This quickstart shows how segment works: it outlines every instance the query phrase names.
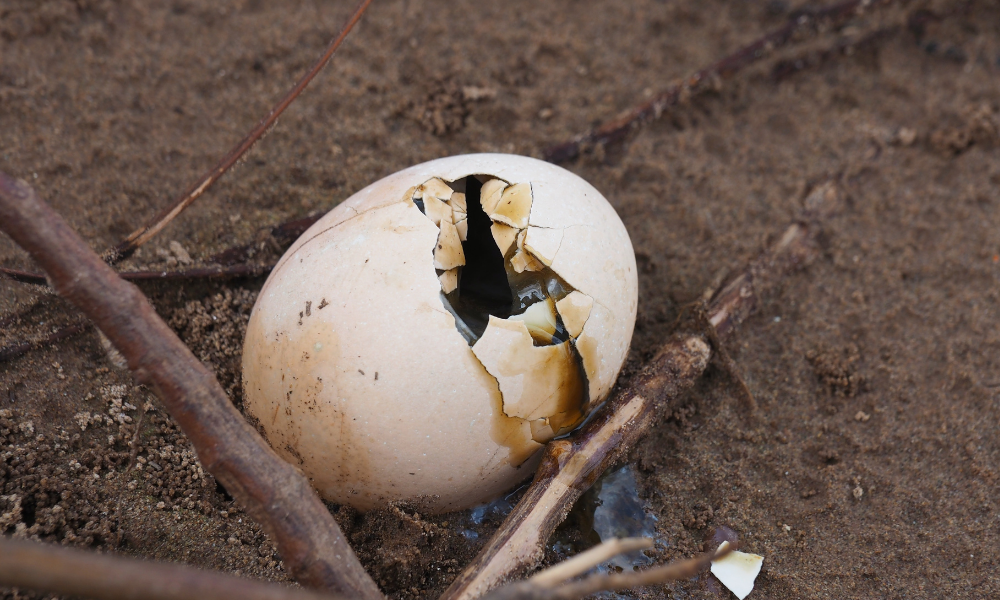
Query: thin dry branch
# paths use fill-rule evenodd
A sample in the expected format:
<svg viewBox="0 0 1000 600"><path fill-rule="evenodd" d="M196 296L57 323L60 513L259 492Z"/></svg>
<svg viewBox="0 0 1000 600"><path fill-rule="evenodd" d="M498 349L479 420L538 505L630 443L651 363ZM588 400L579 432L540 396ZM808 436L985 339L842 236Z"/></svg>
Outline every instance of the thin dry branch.
<svg viewBox="0 0 1000 600"><path fill-rule="evenodd" d="M105 252L104 258L109 264L114 264L127 257L161 230L180 213L201 196L204 192L239 160L272 127L283 112L302 92L329 61L354 26L360 19L372 0L361 0L339 33L330 43L324 53L311 68L292 88L258 123L251 131L214 166L151 220L131 234L116 246Z"/></svg>
<svg viewBox="0 0 1000 600"><path fill-rule="evenodd" d="M600 544L534 575L529 579L533 584L545 587L552 587L582 574L594 567L618 555L653 547L654 541L648 538L629 538L621 539L615 538Z"/></svg>
<svg viewBox="0 0 1000 600"><path fill-rule="evenodd" d="M794 56L777 61L771 68L770 76L773 81L779 82L808 69L815 69L841 56L845 56L871 47L890 38L902 29L902 25L895 24L890 26L877 28L860 36L837 40L829 46L819 49L811 49Z"/></svg>
<svg viewBox="0 0 1000 600"><path fill-rule="evenodd" d="M0 586L19 588L105 600L186 600L193 598L208 600L338 600L344 597L239 577L189 566L115 556L0 536ZM616 555L648 547L653 543L647 539L615 539L540 573L530 580L506 586L491 593L488 600L528 600L534 598L576 600L597 592L636 588L694 576L709 565L711 553L638 572L619 574L596 574L579 581L569 581L593 566ZM736 547L732 545L713 558L720 558Z"/></svg>
<svg viewBox="0 0 1000 600"><path fill-rule="evenodd" d="M640 571L606 575L594 575L577 582L571 582L555 589L551 598L563 600L577 600L602 591L616 591L666 583L691 578L708 568L713 560L723 557L736 548L728 548L721 552L707 552L690 559L672 562L664 565Z"/></svg>
<svg viewBox="0 0 1000 600"><path fill-rule="evenodd" d="M0 587L11 587L106 600L334 600L342 597L277 584L260 582L217 572L203 570L187 566L103 555L93 552L0 537Z"/></svg>
<svg viewBox="0 0 1000 600"><path fill-rule="evenodd" d="M612 396L585 427L570 438L551 442L545 448L541 464L529 489L486 546L445 593L441 600L470 600L481 596L534 566L543 556L546 541L576 501L606 469L626 455L678 397L693 386L711 361L713 340L729 336L741 322L755 310L761 299L785 276L809 260L815 251L813 243L821 220L837 207L839 196L835 183L825 183L814 188L807 198L800 219L789 227L774 245L763 253L714 297L708 306L706 327L677 331L626 388Z"/></svg>
<svg viewBox="0 0 1000 600"><path fill-rule="evenodd" d="M0 363L11 360L33 350L53 344L59 341L73 337L88 330L91 325L88 323L81 323L61 328L41 339L17 343L6 347L0 348Z"/></svg>
<svg viewBox="0 0 1000 600"><path fill-rule="evenodd" d="M560 568L564 563L560 563L545 571L526 581L513 583L497 589L486 595L483 600L578 600L600 592L632 589L691 578L708 568L712 561L724 557L736 549L736 544L731 544L722 551L707 552L690 559L676 561L641 571L609 574L595 574L578 581L571 581L550 579L546 582L540 582L549 573Z"/></svg>
<svg viewBox="0 0 1000 600"><path fill-rule="evenodd" d="M208 258L208 262L216 263L217 266L192 268L174 271L160 270L146 270L118 272L119 277L128 281L174 281L198 279L231 279L260 276L269 273L276 263L256 264L249 260L266 247L280 247L286 245L298 237L324 214L316 213L266 228L260 232L255 242L233 246ZM84 323L59 330L38 340L19 342L0 349L0 362L10 360L33 350L68 338L88 329L90 324ZM0 267L0 279L5 277L17 282L47 286L48 282L44 274L3 267ZM4 326L12 319L19 319L18 315L14 314L0 319L0 327Z"/></svg>
<svg viewBox="0 0 1000 600"><path fill-rule="evenodd" d="M802 36L805 32L841 26L876 3L885 4L893 0L847 0L815 9L803 9L795 12L784 26L766 34L718 61L701 69L645 102L601 125L568 141L551 146L543 151L544 159L558 164L579 156L587 148L609 144L624 139L630 132L649 120L657 118L667 109L689 99L693 94L716 87L720 81L731 77L744 68L768 56L775 50Z"/></svg>
<svg viewBox="0 0 1000 600"><path fill-rule="evenodd" d="M278 247L289 243L297 238L325 213L319 212L298 218L264 229L256 242L230 247L208 258L206 262L215 263L219 266L192 268L174 271L158 270L119 271L118 276L129 281L208 279L229 279L258 276L271 272L275 263L259 264L250 263L251 258L266 246ZM20 283L49 285L44 274L4 267L0 266L0 278L4 277Z"/></svg>
<svg viewBox="0 0 1000 600"><path fill-rule="evenodd" d="M273 538L292 576L305 585L370 600L384 597L365 572L332 517L304 476L276 455L233 406L211 372L201 364L155 312L152 306L137 288L119 278L54 211L41 201L27 183L0 173L0 228L25 249L47 274L57 291L88 315L126 359L137 381L154 390L192 443L202 464Z"/></svg>

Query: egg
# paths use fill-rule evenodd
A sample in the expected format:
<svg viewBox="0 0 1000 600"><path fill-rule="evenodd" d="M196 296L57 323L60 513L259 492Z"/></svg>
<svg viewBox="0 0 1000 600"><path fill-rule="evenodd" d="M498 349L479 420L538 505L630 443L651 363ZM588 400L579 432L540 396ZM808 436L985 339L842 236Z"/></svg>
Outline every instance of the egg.
<svg viewBox="0 0 1000 600"><path fill-rule="evenodd" d="M438 159L400 171L362 189L319 220L288 249L263 286L248 325L243 353L244 408L248 417L282 457L301 468L324 499L365 510L392 502L408 502L431 513L465 508L487 501L532 475L545 442L574 430L609 394L627 354L636 316L637 282L635 259L628 233L613 208L595 188L571 172L537 159L503 154L474 154Z"/></svg>

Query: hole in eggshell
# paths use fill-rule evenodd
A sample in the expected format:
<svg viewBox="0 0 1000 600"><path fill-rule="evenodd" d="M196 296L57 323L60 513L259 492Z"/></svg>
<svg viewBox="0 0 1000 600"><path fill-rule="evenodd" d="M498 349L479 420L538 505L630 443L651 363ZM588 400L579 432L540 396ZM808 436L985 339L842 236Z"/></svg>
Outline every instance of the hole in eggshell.
<svg viewBox="0 0 1000 600"><path fill-rule="evenodd" d="M456 326L471 347L483 336L491 315L503 319L527 313L534 304L548 301L559 302L575 291L557 273L530 254L524 243L526 229L517 229L509 225L510 219L498 213L492 218L486 213L482 196L484 186L497 199L514 186L488 175L471 175L449 183L435 177L415 189L413 203L442 230L435 252L437 267L446 266L450 269L437 268L446 307L456 318ZM452 248L443 247L445 236L454 241L449 225L440 223L450 215L457 224L463 222L464 239L460 243L465 264L455 266L454 259L442 264L436 257L447 253L449 257L455 254ZM572 339L560 315L556 311L554 332L529 326L535 345L556 345ZM495 231L509 229L507 247L502 252ZM531 187L527 184L516 184L522 191ZM517 221L527 226L527 214ZM461 195L460 205L455 201Z"/></svg>
<svg viewBox="0 0 1000 600"><path fill-rule="evenodd" d="M531 183L512 184L489 175L476 174L449 183L439 178L431 178L413 190L411 200L441 230L433 252L435 268L442 286L442 304L454 316L456 328L483 363L500 384L503 415L531 425L531 439L542 444L579 426L589 409L589 386L584 361L576 345L593 302L571 286L550 267L551 256L536 255L531 240L549 241L548 251L557 250L562 232L528 227L532 200ZM516 322L523 323L531 345L518 351L493 342L478 344L488 333L491 317L509 322L502 327L508 329ZM511 377L524 382L507 391L517 397L508 397L503 389ZM560 347L536 355L529 348ZM537 230L534 239L528 229Z"/></svg>
<svg viewBox="0 0 1000 600"><path fill-rule="evenodd" d="M490 232L491 220L483 210L480 200L481 183L474 177L467 177L455 182L465 188L468 228L467 238L462 244L467 263L460 269L458 288L446 295L446 300L476 337L468 341L470 345L480 338L487 327L490 315L505 319L511 315L514 299L504 264L504 257L495 243Z"/></svg>

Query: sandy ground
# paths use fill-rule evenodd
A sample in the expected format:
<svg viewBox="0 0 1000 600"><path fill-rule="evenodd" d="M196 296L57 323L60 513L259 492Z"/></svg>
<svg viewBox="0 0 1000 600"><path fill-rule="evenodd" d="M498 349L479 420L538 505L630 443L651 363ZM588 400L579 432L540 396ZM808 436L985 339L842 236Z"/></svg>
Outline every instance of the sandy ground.
<svg viewBox="0 0 1000 600"><path fill-rule="evenodd" d="M604 192L628 226L640 264L640 308L626 378L666 337L680 309L740 267L788 224L811 185L834 176L849 199L848 208L825 225L820 257L785 283L727 348L758 405L747 410L731 377L715 368L631 458L660 536L669 543L660 560L691 555L712 526L730 525L766 563L751 598L987 598L1000 593L1000 511L996 498L1000 441L1000 297L1000 10L993 2L900 3L783 51L634 133L625 143L565 165ZM378 0L328 69L238 168L123 267L180 269L175 241L198 263L225 248L259 239L262 228L334 206L357 189L400 168L436 157L479 150L534 154L634 105L670 83L785 22L798 3L778 1L499 2ZM0 3L0 169L26 179L99 251L115 242L151 216L239 138L309 64L351 9L348 2L4 0ZM276 579L287 579L272 545L201 468L186 441L157 403L110 359L93 331L0 364L0 532ZM332 506L365 565L392 598L435 597L485 541L496 519L470 525L468 514L425 517L400 506L363 514ZM238 368L243 329L261 279L239 281L142 284L163 316L214 369L239 405ZM76 310L39 287L0 281L0 348L39 337L82 318ZM649 597L719 598L702 580L650 590ZM6 238L0 238L0 264L31 270L31 261ZM821 52L880 28L883 34L846 54ZM777 68L779 60L803 58L801 71ZM139 426L135 471L128 446Z"/></svg>

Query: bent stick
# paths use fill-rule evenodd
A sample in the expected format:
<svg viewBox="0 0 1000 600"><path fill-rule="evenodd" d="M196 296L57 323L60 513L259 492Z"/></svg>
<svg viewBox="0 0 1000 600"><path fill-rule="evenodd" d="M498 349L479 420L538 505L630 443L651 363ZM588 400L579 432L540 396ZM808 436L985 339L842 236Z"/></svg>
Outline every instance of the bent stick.
<svg viewBox="0 0 1000 600"><path fill-rule="evenodd" d="M261 582L218 572L208 571L184 565L133 559L47 544L12 539L0 536L0 585L106 600L347 600L342 597L278 584Z"/></svg>

